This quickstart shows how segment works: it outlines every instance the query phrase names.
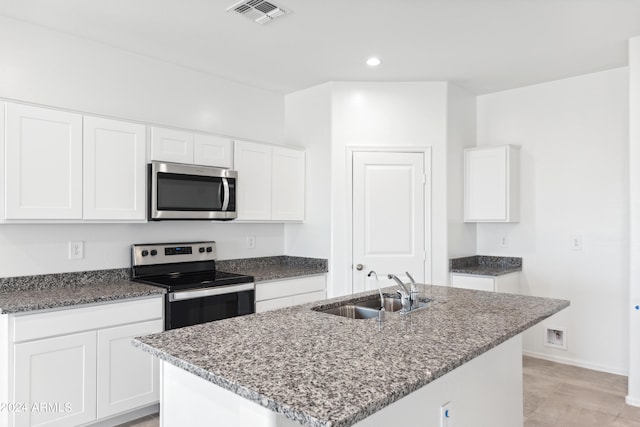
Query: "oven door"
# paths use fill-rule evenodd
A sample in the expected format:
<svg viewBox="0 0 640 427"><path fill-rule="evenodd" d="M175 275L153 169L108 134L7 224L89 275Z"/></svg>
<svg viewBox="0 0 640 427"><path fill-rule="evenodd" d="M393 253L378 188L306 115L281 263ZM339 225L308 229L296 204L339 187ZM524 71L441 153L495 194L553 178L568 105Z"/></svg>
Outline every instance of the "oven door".
<svg viewBox="0 0 640 427"><path fill-rule="evenodd" d="M225 169L211 167L154 162L149 165L149 220L169 220L173 219L190 220L200 219L205 220L219 219L227 220L236 218L236 184L237 172Z"/></svg>
<svg viewBox="0 0 640 427"><path fill-rule="evenodd" d="M244 283L232 285L167 293L165 311L165 330L173 329L243 315L255 313L255 283Z"/></svg>

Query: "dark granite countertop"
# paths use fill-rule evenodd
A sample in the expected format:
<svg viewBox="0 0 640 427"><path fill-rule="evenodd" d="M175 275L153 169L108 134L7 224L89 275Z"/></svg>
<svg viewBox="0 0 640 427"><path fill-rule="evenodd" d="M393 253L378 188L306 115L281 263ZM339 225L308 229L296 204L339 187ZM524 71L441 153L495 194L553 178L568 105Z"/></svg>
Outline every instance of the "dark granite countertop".
<svg viewBox="0 0 640 427"><path fill-rule="evenodd" d="M253 276L256 283L267 281L319 274L328 273L327 259L286 256L272 256L270 257L248 258L243 259L225 260L216 261L216 269L227 272L236 273L240 273Z"/></svg>
<svg viewBox="0 0 640 427"><path fill-rule="evenodd" d="M0 278L0 314L7 313L17 313L45 309L61 308L84 304L111 301L129 298L136 298L166 293L163 288L138 283L128 280L129 269L114 269L84 272Z"/></svg>
<svg viewBox="0 0 640 427"><path fill-rule="evenodd" d="M511 257L489 256L476 255L474 256L450 259L449 265L451 273L458 273L479 275L492 276L498 276L515 272L522 270L522 258L518 257Z"/></svg>
<svg viewBox="0 0 640 427"><path fill-rule="evenodd" d="M135 339L133 343L145 351L217 385L307 426L318 427L350 426L502 343L569 305L569 301L435 286L429 293L434 298L430 306L407 315L388 313L384 322L380 323L375 319L355 320L311 310L318 305L328 308L348 299L363 298L376 293L370 292L178 329Z"/></svg>

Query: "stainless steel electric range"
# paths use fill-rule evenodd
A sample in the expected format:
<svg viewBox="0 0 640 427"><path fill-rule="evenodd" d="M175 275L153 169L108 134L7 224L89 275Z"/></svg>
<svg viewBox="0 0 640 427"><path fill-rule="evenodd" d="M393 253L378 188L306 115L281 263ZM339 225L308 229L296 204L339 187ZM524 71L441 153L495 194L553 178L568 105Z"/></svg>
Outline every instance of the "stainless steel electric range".
<svg viewBox="0 0 640 427"><path fill-rule="evenodd" d="M255 313L255 284L252 276L218 271L215 266L216 254L215 241L154 244L133 244L131 250L132 263L131 276L133 280L167 289L165 300L165 330L173 329L242 315Z"/></svg>

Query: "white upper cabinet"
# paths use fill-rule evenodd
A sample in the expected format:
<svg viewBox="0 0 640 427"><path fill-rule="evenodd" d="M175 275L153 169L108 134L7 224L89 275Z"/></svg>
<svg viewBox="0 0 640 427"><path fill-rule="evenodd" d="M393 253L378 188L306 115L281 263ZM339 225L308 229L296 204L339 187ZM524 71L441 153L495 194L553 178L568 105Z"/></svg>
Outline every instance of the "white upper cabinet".
<svg viewBox="0 0 640 427"><path fill-rule="evenodd" d="M193 133L183 131L154 127L151 130L151 139L150 160L155 161L159 161L210 166L225 168L231 168L233 164L233 143L229 139L213 135Z"/></svg>
<svg viewBox="0 0 640 427"><path fill-rule="evenodd" d="M297 150L281 147L273 147L272 158L272 220L304 220L305 210L305 152Z"/></svg>
<svg viewBox="0 0 640 427"><path fill-rule="evenodd" d="M235 140L234 147L234 168L238 172L236 200L239 220L271 220L272 165L272 147L268 145Z"/></svg>
<svg viewBox="0 0 640 427"><path fill-rule="evenodd" d="M146 220L145 155L145 125L86 116L84 120L83 159L84 164L83 215L84 219L97 220Z"/></svg>
<svg viewBox="0 0 640 427"><path fill-rule="evenodd" d="M265 221L303 221L305 212L305 152L299 150L265 144L241 141L234 141L234 168L238 172L237 195L238 220Z"/></svg>
<svg viewBox="0 0 640 427"><path fill-rule="evenodd" d="M151 130L151 143L150 160L155 161L160 161L180 163L192 164L194 160L194 145L193 147L194 136L192 133L164 128L153 127Z"/></svg>
<svg viewBox="0 0 640 427"><path fill-rule="evenodd" d="M78 114L18 104L6 103L5 178L5 211L7 219L82 219L82 116Z"/></svg>
<svg viewBox="0 0 640 427"><path fill-rule="evenodd" d="M465 165L464 218L465 222L519 222L519 147L507 145L503 146L472 148L464 149Z"/></svg>
<svg viewBox="0 0 640 427"><path fill-rule="evenodd" d="M231 140L213 135L201 134L194 134L194 158L193 163L199 165L214 166L224 168L232 168L233 164L233 144Z"/></svg>
<svg viewBox="0 0 640 427"><path fill-rule="evenodd" d="M0 222L4 222L5 216L5 188L4 184L5 176L5 164L4 160L5 146L5 103L0 102Z"/></svg>

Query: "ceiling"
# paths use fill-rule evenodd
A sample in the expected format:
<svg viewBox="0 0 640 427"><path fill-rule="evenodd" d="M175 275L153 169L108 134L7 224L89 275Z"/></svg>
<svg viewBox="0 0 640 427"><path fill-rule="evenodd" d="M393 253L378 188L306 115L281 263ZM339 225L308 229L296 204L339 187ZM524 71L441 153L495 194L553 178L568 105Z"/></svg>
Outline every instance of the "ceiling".
<svg viewBox="0 0 640 427"><path fill-rule="evenodd" d="M259 25L244 17L224 11L235 0L0 0L0 14L40 25L158 59L272 91L288 93L328 81L420 81L447 80L480 94L619 67L627 65L627 39L640 35L640 0L275 0L293 13L265 25ZM382 57L382 65L374 70L363 63L371 55Z"/></svg>

